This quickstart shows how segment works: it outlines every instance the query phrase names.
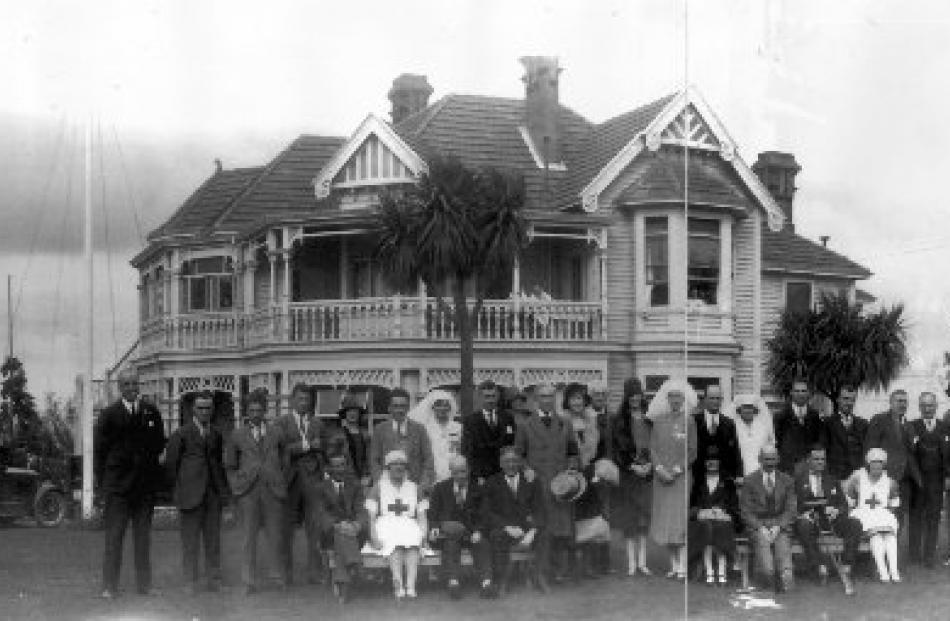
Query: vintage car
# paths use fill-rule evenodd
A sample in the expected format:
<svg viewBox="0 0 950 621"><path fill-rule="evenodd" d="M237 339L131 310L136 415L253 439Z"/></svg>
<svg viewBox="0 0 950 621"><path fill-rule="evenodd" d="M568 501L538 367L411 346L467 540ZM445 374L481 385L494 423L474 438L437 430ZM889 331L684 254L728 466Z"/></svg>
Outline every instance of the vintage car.
<svg viewBox="0 0 950 621"><path fill-rule="evenodd" d="M50 477L49 469L33 460L24 467L0 464L0 523L8 523L18 519L33 518L39 526L52 527L61 524L67 515L68 505L71 500L71 477ZM68 462L67 471L72 470L72 464Z"/></svg>

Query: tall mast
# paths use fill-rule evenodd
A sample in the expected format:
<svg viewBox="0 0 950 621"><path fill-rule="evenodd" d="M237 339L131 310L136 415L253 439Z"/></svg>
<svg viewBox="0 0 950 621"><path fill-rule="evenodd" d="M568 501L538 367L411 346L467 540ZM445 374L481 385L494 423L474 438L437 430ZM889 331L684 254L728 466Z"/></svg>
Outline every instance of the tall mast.
<svg viewBox="0 0 950 621"><path fill-rule="evenodd" d="M82 514L85 519L91 518L93 509L93 376L93 325L94 321L93 306L94 293L93 264L92 188L92 130L90 117L86 122L85 135L84 226L84 256L87 268L87 287L86 366L83 379L81 426L82 434Z"/></svg>
<svg viewBox="0 0 950 621"><path fill-rule="evenodd" d="M13 345L13 311L11 289L12 291L12 275L8 275L7 282L8 313L8 331L9 353L9 357L12 358L14 350Z"/></svg>

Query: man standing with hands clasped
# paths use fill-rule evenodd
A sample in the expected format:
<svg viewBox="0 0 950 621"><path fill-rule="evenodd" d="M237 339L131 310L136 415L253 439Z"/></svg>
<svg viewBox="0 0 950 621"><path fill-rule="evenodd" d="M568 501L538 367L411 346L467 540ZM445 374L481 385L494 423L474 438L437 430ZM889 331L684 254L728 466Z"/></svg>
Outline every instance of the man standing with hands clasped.
<svg viewBox="0 0 950 621"><path fill-rule="evenodd" d="M118 379L121 398L100 412L95 431L94 455L95 479L104 503L105 548L103 561L101 598L112 599L117 593L125 532L128 522L132 521L137 593L147 594L151 591L150 535L155 494L164 487L164 478L159 459L166 442L163 421L155 406L139 399L139 381L137 372L133 369L122 371Z"/></svg>

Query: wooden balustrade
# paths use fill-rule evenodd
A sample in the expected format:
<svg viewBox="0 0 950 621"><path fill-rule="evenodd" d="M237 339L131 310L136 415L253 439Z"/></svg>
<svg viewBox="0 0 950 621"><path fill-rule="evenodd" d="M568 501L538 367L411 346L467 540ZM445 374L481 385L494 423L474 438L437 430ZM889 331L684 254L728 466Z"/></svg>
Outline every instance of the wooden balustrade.
<svg viewBox="0 0 950 621"><path fill-rule="evenodd" d="M454 341L459 337L452 304L444 301L440 304L435 298L421 299L412 295L349 300L327 300L290 303L288 315L279 307L262 309L249 314L231 313L210 313L182 315L144 324L141 332L143 352L239 348L273 343L368 342L406 339L417 340ZM486 300L472 321L476 341L596 341L602 338L602 312L600 303L588 302Z"/></svg>

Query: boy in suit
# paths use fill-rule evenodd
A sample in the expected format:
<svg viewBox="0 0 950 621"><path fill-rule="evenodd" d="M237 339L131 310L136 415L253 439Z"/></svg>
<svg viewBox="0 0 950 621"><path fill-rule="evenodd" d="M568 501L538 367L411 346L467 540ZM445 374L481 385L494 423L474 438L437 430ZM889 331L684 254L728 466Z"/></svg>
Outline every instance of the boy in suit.
<svg viewBox="0 0 950 621"><path fill-rule="evenodd" d="M500 409L498 405L499 389L495 383L490 380L484 380L479 387L482 399L482 410L465 416L462 422L461 453L468 460L473 481L484 483L485 479L500 471L499 460L501 447L514 444L516 425L512 412Z"/></svg>
<svg viewBox="0 0 950 621"><path fill-rule="evenodd" d="M510 551L512 547L529 548L535 543L540 528L544 521L544 503L537 479L528 480L522 471L522 459L519 451L513 447L504 447L501 452L500 460L501 472L489 477L483 488L482 511L482 525L489 538L491 555L490 573L486 572L481 585L483 596L505 595L510 578ZM543 577L540 573L536 578L539 589L547 590Z"/></svg>
<svg viewBox="0 0 950 621"><path fill-rule="evenodd" d="M287 501L282 535L283 547L284 576L288 585L293 581L293 544L297 520L302 511L304 528L307 539L307 569L308 581L313 585L323 580L323 563L320 545L319 523L320 515L318 488L323 480L327 451L334 441L333 434L327 425L314 416L312 395L308 387L303 384L293 386L292 395L293 411L281 416L274 421L273 425L281 437L285 447L283 468L287 489Z"/></svg>
<svg viewBox="0 0 950 621"><path fill-rule="evenodd" d="M427 431L423 425L407 418L410 399L408 392L404 388L397 387L391 391L389 407L390 420L377 424L373 430L370 446L370 464L373 480L377 482L381 473L385 467L385 455L394 450L402 450L408 458L407 470L408 478L418 485L424 496L428 495L435 478L433 457Z"/></svg>
<svg viewBox="0 0 950 621"><path fill-rule="evenodd" d="M271 570L283 572L284 568L281 555L281 541L287 492L286 483L281 467L284 448L282 438L276 429L264 422L265 405L261 393L254 393L248 404L248 423L233 432L225 450L225 465L230 486L241 512L243 527L243 556L242 575L246 594L257 592L257 545L258 533L263 525L272 562ZM286 582L286 576L281 575L280 580L283 586Z"/></svg>
<svg viewBox="0 0 950 621"><path fill-rule="evenodd" d="M867 421L853 414L857 391L850 387L843 387L840 391L838 401L838 412L824 419L821 425L818 443L825 447L827 458L827 472L838 481L844 481L864 465L865 441L869 425Z"/></svg>
<svg viewBox="0 0 950 621"><path fill-rule="evenodd" d="M333 549L335 562L332 572L333 592L342 604L349 599L349 589L353 579L357 574L362 561L361 548L367 536L368 528L368 516L364 505L365 501L362 487L358 478L348 471L348 463L346 455L342 453L335 453L330 456L327 468L327 477L320 486L321 508L321 530L324 546Z"/></svg>
<svg viewBox="0 0 950 621"><path fill-rule="evenodd" d="M220 534L222 507L227 502L229 493L222 461L223 448L221 434L210 425L212 413L212 399L210 394L203 393L194 400L194 420L175 431L170 438L166 455L166 467L171 481L173 481L175 502L179 509L184 573L193 595L199 591L198 549L203 543L205 554L205 568L208 590L215 591L219 589L221 577L220 552Z"/></svg>
<svg viewBox="0 0 950 621"><path fill-rule="evenodd" d="M104 500L105 547L103 561L101 598L112 599L116 595L120 571L125 530L130 519L133 527L134 554L137 592L147 595L151 589L150 540L151 522L156 493L164 489L164 477L158 459L165 447L164 424L158 411L153 405L139 399L139 381L137 372L132 368L122 372L119 377L120 398L101 412L96 424L94 457L95 481Z"/></svg>
<svg viewBox="0 0 950 621"><path fill-rule="evenodd" d="M760 450L760 469L745 477L740 493L740 516L751 540L759 574L773 583L777 592L790 589L793 581L793 571L789 536L797 514L794 481L785 473L777 470L779 459L778 449L768 444Z"/></svg>
<svg viewBox="0 0 950 621"><path fill-rule="evenodd" d="M463 456L454 456L449 460L450 478L436 484L431 497L428 518L430 527L429 538L442 552L441 563L442 571L450 597L457 600L461 595L460 578L461 553L463 546L472 549L476 573L490 580L490 552L487 546L487 538L483 532L480 518L481 502L480 487L471 483L468 463Z"/></svg>
<svg viewBox="0 0 950 621"><path fill-rule="evenodd" d="M860 520L850 517L847 499L841 487L839 478L825 472L827 452L822 445L814 445L807 462L808 468L796 477L795 488L798 515L795 524L795 533L802 546L808 569L816 573L822 585L827 583L829 560L819 551L818 538L822 532L831 532L842 538L844 546L839 574L847 595L853 595L854 591L850 573L863 535L863 528Z"/></svg>

